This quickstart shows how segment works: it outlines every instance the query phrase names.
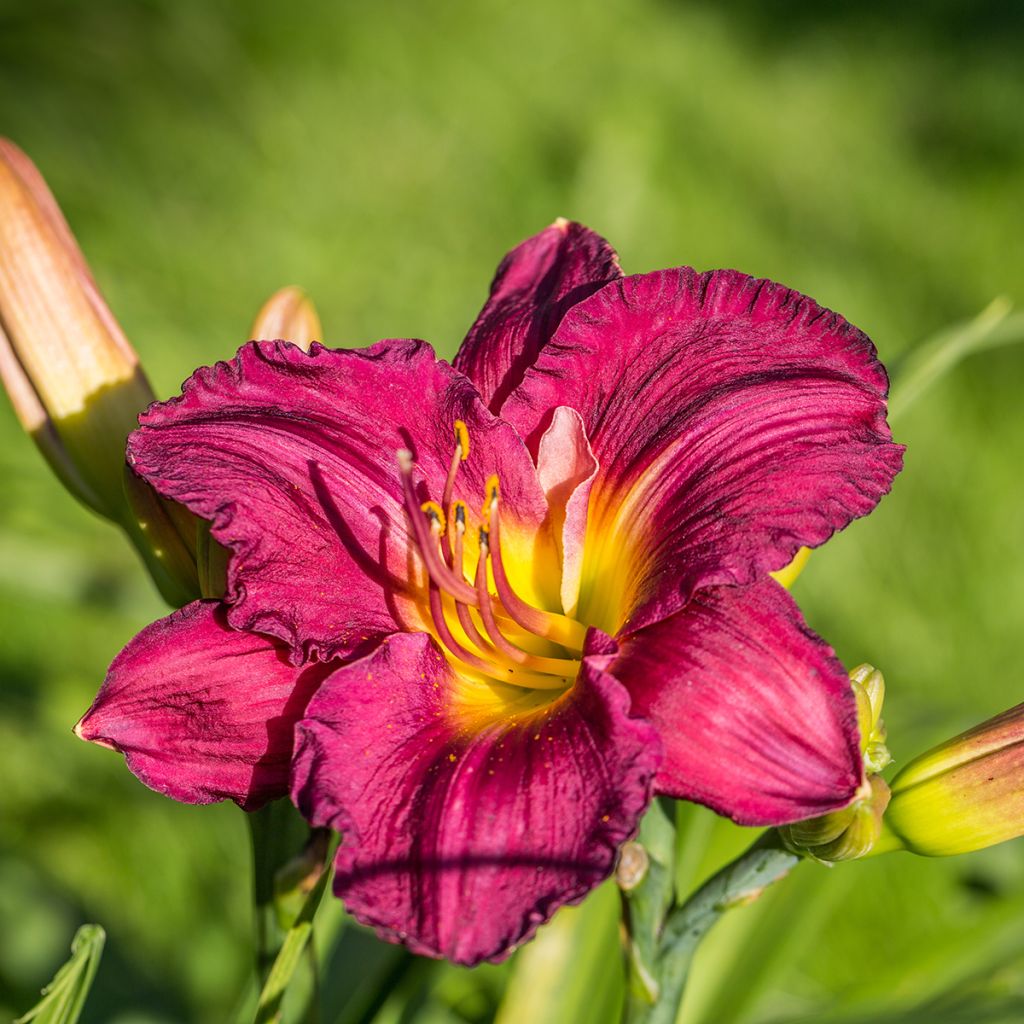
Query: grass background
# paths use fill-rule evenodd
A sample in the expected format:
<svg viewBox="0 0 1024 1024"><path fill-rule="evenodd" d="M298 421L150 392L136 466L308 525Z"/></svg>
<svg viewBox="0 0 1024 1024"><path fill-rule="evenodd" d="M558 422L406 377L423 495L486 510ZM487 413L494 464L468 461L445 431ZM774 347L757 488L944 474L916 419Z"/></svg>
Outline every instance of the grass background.
<svg viewBox="0 0 1024 1024"><path fill-rule="evenodd" d="M450 356L483 300L492 271L505 250L562 214L586 222L612 239L628 272L674 265L731 266L786 282L838 310L871 335L888 363L948 323L972 316L998 294L1024 302L1024 63L1024 8L1011 2L822 5L607 0L602 4L486 1L369 4L208 0L0 0L0 131L29 151L53 186L108 298L163 397L198 365L232 353L265 295L285 283L302 283L316 298L329 344L358 345L388 336L424 336ZM129 1024L229 1020L248 970L248 867L244 825L236 809L180 807L142 788L111 753L78 743L69 733L121 644L163 610L119 536L67 499L0 402L0 1017L25 1008L61 960L77 922L97 919L111 934L87 1020ZM816 553L795 591L809 618L850 665L869 659L886 671L891 745L898 760L1021 699L1024 625L1023 351L1007 349L972 359L895 425L908 450L906 471L879 510ZM755 907L733 914L708 945L688 1005L689 1021L1019 1021L1024 1013L1024 867L1019 843L972 857L930 862L898 855L826 871L809 866ZM380 1019L488 1020L508 969L444 970L408 981ZM685 872L697 878L744 838L702 811L685 814ZM387 964L387 952L350 929L328 975L340 987Z"/></svg>

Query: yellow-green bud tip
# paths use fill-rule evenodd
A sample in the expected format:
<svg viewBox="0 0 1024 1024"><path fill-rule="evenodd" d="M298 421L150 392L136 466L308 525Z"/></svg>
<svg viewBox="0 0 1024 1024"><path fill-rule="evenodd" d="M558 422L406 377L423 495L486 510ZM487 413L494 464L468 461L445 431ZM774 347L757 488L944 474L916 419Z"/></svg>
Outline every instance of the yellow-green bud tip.
<svg viewBox="0 0 1024 1024"><path fill-rule="evenodd" d="M941 744L911 761L892 781L892 799L884 821L893 838L889 846L932 857L971 852L1024 835L1024 703L1001 714Z"/></svg>

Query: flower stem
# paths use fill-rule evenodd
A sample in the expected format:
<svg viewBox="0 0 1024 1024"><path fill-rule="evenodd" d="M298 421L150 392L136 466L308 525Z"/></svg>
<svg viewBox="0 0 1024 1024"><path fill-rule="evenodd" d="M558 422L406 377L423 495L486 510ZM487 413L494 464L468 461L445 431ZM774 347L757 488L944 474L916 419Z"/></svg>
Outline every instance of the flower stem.
<svg viewBox="0 0 1024 1024"><path fill-rule="evenodd" d="M770 831L759 838L750 848L708 880L682 904L674 907L668 915L660 938L657 968L658 998L652 1005L635 998L628 1000L624 1012L624 1020L631 1024L673 1024L677 1019L693 957L702 939L728 909L751 902L769 885L785 876L801 858L783 848L777 833Z"/></svg>
<svg viewBox="0 0 1024 1024"><path fill-rule="evenodd" d="M280 923L276 899L275 876L301 849L310 831L288 800L276 800L255 811L246 814L251 840L253 863L253 898L255 937L255 963L259 987L263 987L284 940L285 932Z"/></svg>

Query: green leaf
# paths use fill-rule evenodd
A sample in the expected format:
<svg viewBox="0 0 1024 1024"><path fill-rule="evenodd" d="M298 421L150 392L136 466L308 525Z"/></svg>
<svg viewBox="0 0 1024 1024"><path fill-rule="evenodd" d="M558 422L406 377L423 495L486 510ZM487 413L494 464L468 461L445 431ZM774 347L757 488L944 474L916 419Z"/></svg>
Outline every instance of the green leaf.
<svg viewBox="0 0 1024 1024"><path fill-rule="evenodd" d="M280 949L269 971L260 995L253 1024L272 1024L280 1019L281 1004L298 967L312 934L314 918L332 873L331 868L325 868L304 903L294 922L285 935Z"/></svg>
<svg viewBox="0 0 1024 1024"><path fill-rule="evenodd" d="M42 991L42 999L24 1015L17 1020L14 1024L75 1024L79 1018L97 970L106 938L104 930L98 925L86 924L79 928L71 944L71 957L59 970L52 981Z"/></svg>
<svg viewBox="0 0 1024 1024"><path fill-rule="evenodd" d="M580 906L562 908L516 956L510 980L494 1024L563 1024L584 1020L589 1024L611 1024L619 1019L624 987L618 932L620 903L616 886L610 880L590 894Z"/></svg>
<svg viewBox="0 0 1024 1024"><path fill-rule="evenodd" d="M1024 314L1010 315L1013 304L1007 299L999 296L974 319L945 329L912 349L893 369L893 380L889 400L889 419L898 418L926 391L964 359L974 353L1001 346L1024 342Z"/></svg>

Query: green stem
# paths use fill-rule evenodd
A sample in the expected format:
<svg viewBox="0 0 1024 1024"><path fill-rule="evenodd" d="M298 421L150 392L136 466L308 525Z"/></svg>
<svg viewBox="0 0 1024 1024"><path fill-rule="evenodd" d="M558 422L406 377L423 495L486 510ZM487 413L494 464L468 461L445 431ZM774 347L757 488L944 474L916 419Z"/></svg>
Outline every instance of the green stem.
<svg viewBox="0 0 1024 1024"><path fill-rule="evenodd" d="M278 800L245 815L250 833L253 861L253 898L255 937L255 963L259 987L263 987L284 940L284 932L280 925L275 900L275 877L278 871L300 851L308 834L308 828L288 800Z"/></svg>
<svg viewBox="0 0 1024 1024"><path fill-rule="evenodd" d="M769 885L785 876L801 858L784 849L776 833L767 832L745 852L702 885L686 902L674 908L668 916L661 937L658 965L659 995L654 1005L645 1005L636 999L627 1002L623 1018L630 1024L673 1024L677 1019L693 957L702 939L728 909L752 901Z"/></svg>

